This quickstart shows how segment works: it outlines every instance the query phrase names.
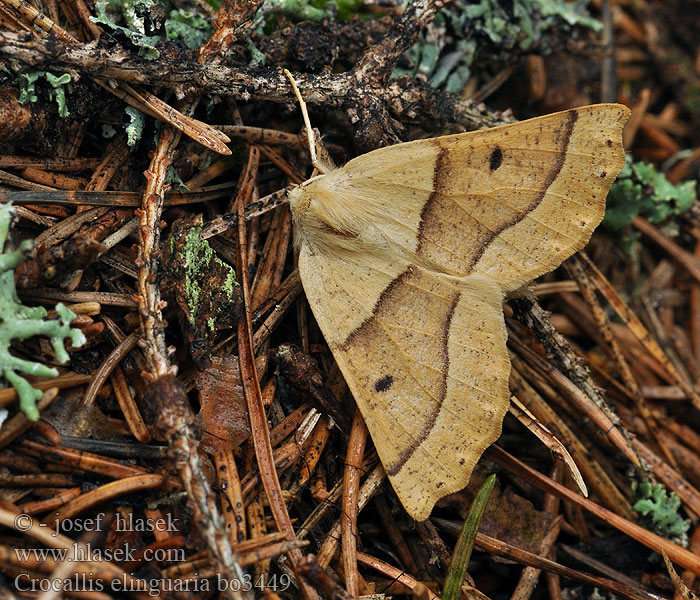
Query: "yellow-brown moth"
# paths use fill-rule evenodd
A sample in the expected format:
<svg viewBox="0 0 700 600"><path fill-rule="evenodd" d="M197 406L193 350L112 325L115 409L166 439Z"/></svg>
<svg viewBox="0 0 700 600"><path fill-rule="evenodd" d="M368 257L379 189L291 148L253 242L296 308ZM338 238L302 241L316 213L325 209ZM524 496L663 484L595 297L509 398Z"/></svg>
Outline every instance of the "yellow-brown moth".
<svg viewBox="0 0 700 600"><path fill-rule="evenodd" d="M585 245L604 215L606 192L624 164L621 131L630 111L619 104L600 104L578 108L496 128L404 143L371 151L298 186L289 193L299 252L299 272L312 311L359 407L388 476L402 504L414 519L425 520L437 500L464 487L484 449L498 438L509 403L509 361L502 304L505 295L552 270Z"/></svg>

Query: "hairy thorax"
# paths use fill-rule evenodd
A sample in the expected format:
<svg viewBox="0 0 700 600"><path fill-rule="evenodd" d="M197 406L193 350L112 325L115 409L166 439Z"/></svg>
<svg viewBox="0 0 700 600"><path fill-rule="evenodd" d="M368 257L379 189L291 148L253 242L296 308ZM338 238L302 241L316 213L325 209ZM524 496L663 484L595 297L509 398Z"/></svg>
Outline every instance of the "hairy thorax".
<svg viewBox="0 0 700 600"><path fill-rule="evenodd" d="M350 252L385 251L394 245L377 227L373 215L372 200L348 192L353 187L340 180L348 177L337 170L329 173L307 181L289 192L290 207L296 224L295 242L298 247L306 243L323 252L344 250Z"/></svg>

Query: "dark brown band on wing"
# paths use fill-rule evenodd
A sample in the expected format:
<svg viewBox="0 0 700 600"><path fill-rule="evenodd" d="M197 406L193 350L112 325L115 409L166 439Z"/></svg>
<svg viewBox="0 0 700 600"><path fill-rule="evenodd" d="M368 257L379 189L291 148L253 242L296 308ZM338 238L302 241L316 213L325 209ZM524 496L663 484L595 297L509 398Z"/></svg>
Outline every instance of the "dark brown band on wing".
<svg viewBox="0 0 700 600"><path fill-rule="evenodd" d="M447 379L449 375L450 362L449 359L449 335L452 321L456 307L460 299L460 293L456 292L452 297L451 303L441 329L441 342L442 378L438 392L437 403L429 415L419 434L399 455L398 459L391 464L385 465L386 473L390 476L394 476L398 473L429 435L434 426L447 394Z"/></svg>
<svg viewBox="0 0 700 600"><path fill-rule="evenodd" d="M448 173L449 157L449 151L439 143L435 143L434 146L438 152L433 172L432 191L428 199L422 207L420 217L418 228L418 239L416 253L420 255L425 238L424 230L425 228L424 224L435 203L439 198L443 185L442 178Z"/></svg>
<svg viewBox="0 0 700 600"><path fill-rule="evenodd" d="M405 270L392 280L382 292L373 307L371 316L363 320L363 322L350 332L344 341L339 345L339 349L345 351L352 347L355 340L357 340L369 326L391 294L398 286L402 285L407 278L413 273L414 267L411 265L405 269Z"/></svg>
<svg viewBox="0 0 700 600"><path fill-rule="evenodd" d="M578 114L576 110L569 110L567 114L567 121L565 126L558 136L557 144L560 148L552 168L549 172L540 191L535 198L520 214L505 222L494 230L487 233L480 241L480 245L473 255L466 269L467 274L471 272L491 243L500 233L520 222L541 203L550 187L556 179L560 172L565 162L568 148L575 124L578 118Z"/></svg>

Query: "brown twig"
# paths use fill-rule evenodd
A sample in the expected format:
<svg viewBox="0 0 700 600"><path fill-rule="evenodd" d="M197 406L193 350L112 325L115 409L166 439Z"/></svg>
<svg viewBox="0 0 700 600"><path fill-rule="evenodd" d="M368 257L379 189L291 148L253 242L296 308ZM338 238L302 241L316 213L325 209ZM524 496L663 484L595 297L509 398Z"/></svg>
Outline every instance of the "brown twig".
<svg viewBox="0 0 700 600"><path fill-rule="evenodd" d="M82 402L84 406L90 405L94 402L96 395L111 373L118 365L125 355L138 345L139 337L137 333L132 333L119 344L102 363L99 369L94 373L91 381L85 392Z"/></svg>
<svg viewBox="0 0 700 600"><path fill-rule="evenodd" d="M0 448L3 448L35 424L27 418L24 413L20 411L5 422L0 430ZM37 408L40 412L48 407L58 395L59 391L59 387L50 387L46 389L37 403Z"/></svg>
<svg viewBox="0 0 700 600"><path fill-rule="evenodd" d="M383 467L379 464L372 470L366 478L360 489L357 503L359 512L363 508L380 487L386 477ZM339 546L341 537L341 520L338 519L328 533L318 553L318 561L324 568L329 565ZM339 485L338 498L340 498L342 489Z"/></svg>
<svg viewBox="0 0 700 600"><path fill-rule="evenodd" d="M541 368L552 373L565 391L570 392L570 397L580 402L582 407L588 406L591 411L596 413L596 417L606 435L610 436L611 442L634 464L638 464L638 460L619 431L613 426L617 421L617 417L610 411L599 390L583 367L581 360L562 335L558 333L537 303L524 298L516 300L518 318L532 329L542 342L549 358L561 366L563 373L558 373L543 361L539 362ZM527 356L535 358L534 354L527 352Z"/></svg>
<svg viewBox="0 0 700 600"><path fill-rule="evenodd" d="M64 505L58 510L51 514L49 523L59 523L63 520L68 520L80 514L113 498L137 491L160 487L164 481L163 475L157 474L141 474L124 478L102 485L82 494Z"/></svg>
<svg viewBox="0 0 700 600"><path fill-rule="evenodd" d="M513 362L513 370L511 374L511 388L513 392L521 401L538 419L561 439L570 453L574 458L583 475L584 480L604 505L615 510L630 519L635 518L629 503L605 471L590 454L589 450L569 426L535 390L528 380L536 380L531 373L527 373L528 378L523 376L526 372L520 360L516 358Z"/></svg>
<svg viewBox="0 0 700 600"><path fill-rule="evenodd" d="M629 308L612 286L602 275L595 265L584 253L580 253L580 257L586 269L593 279L597 287L620 317L627 323L630 329L651 355L661 364L683 389L691 400L696 408L700 408L700 397L692 388L676 369L636 315ZM650 232L654 229L649 224L648 228ZM697 275L700 277L700 268ZM679 248L675 247L680 251L684 252ZM644 220L640 219L640 223Z"/></svg>
<svg viewBox="0 0 700 600"><path fill-rule="evenodd" d="M611 580L583 573L560 565L554 562L521 549L516 549L511 546L484 534L477 532L475 545L496 555L556 573L574 580L584 582L599 588L609 590L616 594L631 600L666 600L664 597Z"/></svg>
<svg viewBox="0 0 700 600"><path fill-rule="evenodd" d="M139 316L141 320L141 342L151 380L147 395L158 417L158 425L169 443L194 512L194 521L198 524L210 552L228 579L243 581L240 564L221 525L221 518L209 485L205 477L198 450L198 441L192 426L191 408L182 384L174 378L175 368L171 365L165 343L165 324L161 313L163 306L157 281L163 192L167 170L172 162L180 137L180 132L164 126L146 177L147 185L143 197L143 204L138 214L140 220L139 229L138 287ZM230 587L224 593L236 600L240 600L246 595L241 590Z"/></svg>
<svg viewBox="0 0 700 600"><path fill-rule="evenodd" d="M604 404L595 402L562 373L529 349L514 336L509 336L509 343L528 364L532 368L540 374L549 378L555 386L585 414L590 418L616 448L631 462L638 465L639 461L629 444L619 429L619 420Z"/></svg>
<svg viewBox="0 0 700 600"><path fill-rule="evenodd" d="M51 528L42 527L35 521L30 528L22 532L50 548L63 548L69 552L68 556L75 558L79 556L88 557L92 555L89 548L59 533L55 533ZM108 584L116 580L123 582L123 586L133 590L143 589L138 580L110 562L97 560L82 563L76 570L77 573L84 572L97 579L101 579ZM0 522L3 526L11 528L15 527L15 520L16 514L4 508L0 508ZM145 592L135 591L131 593L132 597L142 600L148 600L149 594Z"/></svg>
<svg viewBox="0 0 700 600"><path fill-rule="evenodd" d="M620 375L630 394L640 415L646 424L656 445L671 465L675 467L675 462L669 450L659 440L660 433L658 425L652 415L643 398L639 387L626 360L623 355L617 341L614 337L604 312L595 295L592 284L585 272L579 260L574 256L569 259L568 264L570 270L578 282L581 294L591 308L596 323L608 346L610 353L618 368Z"/></svg>
<svg viewBox="0 0 700 600"><path fill-rule="evenodd" d="M398 582L410 590L414 589L420 584L413 577L381 560L362 552L358 552L357 557L359 562L376 570L390 579ZM438 596L423 586L423 589L428 592L428 600L439 600Z"/></svg>
<svg viewBox="0 0 700 600"><path fill-rule="evenodd" d="M511 596L511 600L529 600L537 583L541 570L533 566L527 566L523 571L516 587ZM542 540L538 551L541 556L547 556L551 551L560 532L563 518L560 516L554 519L549 529Z"/></svg>
<svg viewBox="0 0 700 600"><path fill-rule="evenodd" d="M295 540L294 530L285 505L276 470L258 376L254 364L254 353L251 318L251 301L247 265L242 259L247 256L246 244L247 240L244 201L237 203L238 227L238 235L237 270L243 293L244 316L239 319L238 331L239 364L251 425L251 433L257 461L268 502L279 530L286 533L290 541ZM293 566L301 560L301 553L297 548L288 553ZM310 600L316 597L315 591L302 583L302 590L306 598Z"/></svg>
<svg viewBox="0 0 700 600"><path fill-rule="evenodd" d="M473 128L502 124L509 119L498 113L489 113L484 106L475 107L470 103L406 78L392 81L387 85L375 78L365 79L366 72L376 59L387 69L397 57L388 44L383 46L387 56L378 57L369 49L361 68L346 74L294 75L306 103L345 110L357 128L355 134L360 148L369 149L401 139L403 133L399 125L402 120L417 121L430 130L452 124ZM289 83L281 71L254 72L244 68L233 68L183 61L176 64L169 60L144 61L113 49L106 51L84 46L47 47L45 40L27 38L26 34L0 32L0 53L36 67L44 66L49 62L57 68L74 68L98 78L111 78L131 84L159 85L169 87L197 85L204 93L228 96L237 99L268 101L285 104L293 97ZM415 3L415 14L426 20L434 14L435 4L427 0ZM396 36L407 43L415 30L411 25L405 25L408 31L402 32L398 24ZM381 126L377 128L377 117Z"/></svg>
<svg viewBox="0 0 700 600"><path fill-rule="evenodd" d="M350 433L344 471L342 506L343 510L341 518L342 548L343 567L345 575L346 589L351 596L355 597L359 595L359 574L357 570L357 534L358 496L362 463L368 432L361 413L356 409Z"/></svg>

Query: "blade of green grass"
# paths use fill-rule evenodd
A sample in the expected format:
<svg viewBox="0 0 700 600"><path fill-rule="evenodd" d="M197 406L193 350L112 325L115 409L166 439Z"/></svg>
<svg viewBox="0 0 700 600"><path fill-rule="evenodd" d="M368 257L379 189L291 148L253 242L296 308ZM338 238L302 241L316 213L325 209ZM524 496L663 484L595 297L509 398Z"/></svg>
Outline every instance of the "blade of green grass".
<svg viewBox="0 0 700 600"><path fill-rule="evenodd" d="M461 593L461 586L464 579L476 536L482 516L495 484L496 477L494 473L486 479L477 493L472 503L468 514L464 522L454 550L452 558L444 584L442 594L442 600L458 600Z"/></svg>

